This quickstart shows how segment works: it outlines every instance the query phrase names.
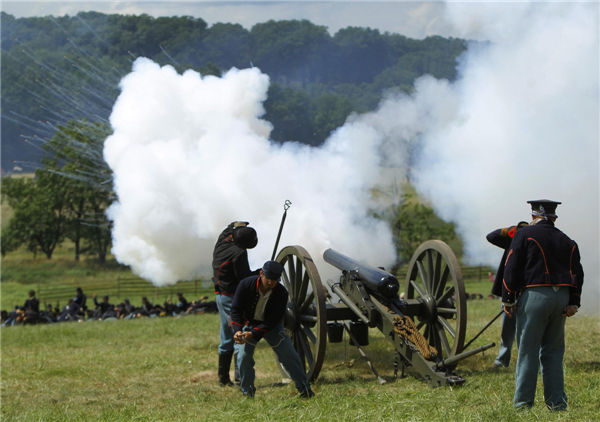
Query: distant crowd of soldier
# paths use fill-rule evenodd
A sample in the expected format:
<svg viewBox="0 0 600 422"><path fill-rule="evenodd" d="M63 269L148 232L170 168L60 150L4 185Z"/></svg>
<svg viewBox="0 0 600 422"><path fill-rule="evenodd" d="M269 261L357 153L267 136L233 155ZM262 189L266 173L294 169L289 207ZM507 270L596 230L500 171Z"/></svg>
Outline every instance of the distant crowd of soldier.
<svg viewBox="0 0 600 422"><path fill-rule="evenodd" d="M1 311L2 327L25 324L52 323L77 321L110 320L150 317L182 316L194 314L209 313L218 313L216 301L209 301L207 296L203 296L199 300L188 302L182 293L177 293L177 303L173 303L172 299L167 299L162 306L158 304L152 304L146 297L142 297L142 304L138 307L134 306L129 299L125 299L121 304L115 305L109 302L109 296L103 296L102 301L98 302L96 293L93 294L94 309L88 309L87 298L82 289L78 286L75 298L69 299L68 304L61 309L57 306L53 308L52 304L47 304L45 310L40 310L40 302L35 296L35 290L29 290L29 297L22 306L16 306L11 312Z"/></svg>

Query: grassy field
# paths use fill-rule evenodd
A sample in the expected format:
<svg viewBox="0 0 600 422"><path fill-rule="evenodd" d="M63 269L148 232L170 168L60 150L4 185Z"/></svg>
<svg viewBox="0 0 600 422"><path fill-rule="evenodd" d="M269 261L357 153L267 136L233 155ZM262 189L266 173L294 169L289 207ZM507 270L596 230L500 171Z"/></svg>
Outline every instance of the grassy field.
<svg viewBox="0 0 600 422"><path fill-rule="evenodd" d="M554 414L544 407L540 380L535 406L531 411L515 412L511 405L514 388L514 362L505 370L490 370L497 348L461 363L457 371L468 380L462 387L432 389L414 373L403 379L393 379L393 352L377 329L370 332L370 345L365 348L375 366L389 383L379 386L356 349L345 343L328 345L324 367L314 387L317 397L307 402L297 398L293 386L281 385L271 350L264 344L258 347L256 359L258 393L254 400L243 399L237 389L217 387L216 379L218 332L218 315L205 314L176 319L164 318L101 322L90 322L1 328L2 369L1 416L2 421L73 421L94 420L117 421L237 421L256 420L385 421L398 420L415 421L448 420L493 421L499 420L586 421L598 420L600 409L600 334L598 318L581 317L571 318L567 321L567 349L565 361L566 390L570 400L569 411ZM469 301L468 339L498 312L499 302L491 300ZM499 340L500 323L496 322L473 346L478 346Z"/></svg>
<svg viewBox="0 0 600 422"><path fill-rule="evenodd" d="M328 344L324 366L314 388L318 396L309 401L298 399L293 386L283 385L270 350L264 342L259 343L256 356L258 396L253 400L243 399L238 389L217 387L218 315L205 314L178 318L164 318L9 327L1 329L1 392L0 421L199 421L298 420L313 421L492 421L513 419L530 421L600 421L600 322L597 317L575 317L567 320L567 350L565 360L566 389L570 400L569 411L550 413L544 406L540 379L535 407L531 411L517 412L512 408L515 358L509 369L490 370L498 347L462 362L456 371L468 380L460 387L431 388L414 372L404 379L393 378L393 351L378 330L370 330L370 344L365 350L380 373L389 382L380 387L354 347L349 346L346 338L343 344ZM25 301L29 289L78 280L87 284L131 275L130 270L111 261L103 267L93 260L74 261L72 246L65 242L50 261L22 250L8 254L2 261L1 308L8 309ZM499 302L494 300L468 301L468 339L472 338L499 310ZM500 325L498 320L475 342L474 347L499 341ZM466 279L466 292L487 294L491 286L489 281ZM10 212L2 206L2 224L6 222Z"/></svg>

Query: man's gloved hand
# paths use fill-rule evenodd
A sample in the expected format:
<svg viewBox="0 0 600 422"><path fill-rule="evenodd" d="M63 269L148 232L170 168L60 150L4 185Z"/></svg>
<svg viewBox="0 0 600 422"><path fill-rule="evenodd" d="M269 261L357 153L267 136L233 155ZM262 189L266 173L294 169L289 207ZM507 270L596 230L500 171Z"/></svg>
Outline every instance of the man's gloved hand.
<svg viewBox="0 0 600 422"><path fill-rule="evenodd" d="M515 308L515 304L504 304L503 302L503 309L506 314L511 318L513 316Z"/></svg>

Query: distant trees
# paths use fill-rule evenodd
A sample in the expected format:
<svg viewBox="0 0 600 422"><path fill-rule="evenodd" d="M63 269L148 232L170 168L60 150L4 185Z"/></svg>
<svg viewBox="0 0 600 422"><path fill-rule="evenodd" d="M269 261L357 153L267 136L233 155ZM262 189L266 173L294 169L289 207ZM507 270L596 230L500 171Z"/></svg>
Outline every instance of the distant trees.
<svg viewBox="0 0 600 422"><path fill-rule="evenodd" d="M255 25L250 32L254 39L253 63L266 73L272 76L275 81L283 83L299 82L303 88L307 83L317 81L323 56L327 54L327 50L331 42L331 38L325 26L317 26L306 20L296 21L275 21L271 20L265 23Z"/></svg>
<svg viewBox="0 0 600 422"><path fill-rule="evenodd" d="M37 170L34 179L24 178L2 178L2 200L7 202L14 211L14 215L2 232L2 256L24 244L35 254L40 250L50 259L56 247L67 238L73 241L76 261L85 253L97 255L100 262L104 264L111 239L110 224L107 220L104 212L112 201L111 183L103 184L111 179L110 172L101 158L101 145L109 133L108 126L97 123L93 124L83 120L70 122L64 126L59 126L55 135L43 147L54 155L53 159L44 159L42 168Z"/></svg>
<svg viewBox="0 0 600 422"><path fill-rule="evenodd" d="M54 173L39 170L36 174L36 180L25 178L2 178L2 196L14 210L14 214L8 224L2 231L2 255L25 244L28 250L35 254L40 250L50 259L57 245L65 239L69 216L67 188L68 180Z"/></svg>
<svg viewBox="0 0 600 422"><path fill-rule="evenodd" d="M413 254L420 245L427 240L432 239L437 239L442 240L446 243L456 238L455 228L454 224L445 222L437 217L432 208L419 202L415 194L406 193L402 195L402 201L397 211L394 215L392 225L398 253L400 260L405 262L410 260Z"/></svg>
<svg viewBox="0 0 600 422"><path fill-rule="evenodd" d="M352 102L347 98L338 94L326 92L310 95L304 91L284 87L273 82L269 89L268 98L264 105L266 112L264 118L273 124L274 130L271 135L273 140L280 142L296 141L315 146L321 145L333 130L343 125L347 117L353 110Z"/></svg>
<svg viewBox="0 0 600 422"><path fill-rule="evenodd" d="M21 134L42 133L49 114L51 123L65 124L67 120L81 117L107 119L118 93L117 85L121 77L128 73L135 57L145 56L162 65L170 64L180 71L195 69L205 75L217 75L231 67L244 68L256 66L269 75L274 86L270 90L266 117L274 126L274 140L282 142L292 140L314 145L322 143L330 132L341 124L351 112L365 112L376 108L384 90L392 88L410 92L416 78L428 72L438 78L455 79L456 58L466 49L464 40L433 36L418 41L399 34L380 33L377 29L351 27L341 29L332 37L324 26L316 25L307 20L273 21L258 24L248 30L237 24L218 23L209 27L204 20L187 16L154 18L147 15L136 16L82 12L72 16L16 19L2 11L2 61L2 115L3 167L9 167L14 159L39 162L41 155L22 142ZM45 103L48 98L57 101L49 105ZM66 118L60 110L73 113ZM71 109L81 107L76 113Z"/></svg>

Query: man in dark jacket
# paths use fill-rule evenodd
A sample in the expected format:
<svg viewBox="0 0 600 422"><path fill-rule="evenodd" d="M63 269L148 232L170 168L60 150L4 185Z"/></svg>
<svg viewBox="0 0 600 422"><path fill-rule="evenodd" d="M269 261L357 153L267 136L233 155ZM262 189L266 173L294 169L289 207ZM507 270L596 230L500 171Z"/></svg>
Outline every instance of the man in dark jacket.
<svg viewBox="0 0 600 422"><path fill-rule="evenodd" d="M178 302L176 312L177 314L185 313L189 307L190 306L188 301L187 301L183 295L184 294L180 292L178 293L177 294L178 298Z"/></svg>
<svg viewBox="0 0 600 422"><path fill-rule="evenodd" d="M109 296L103 296L102 302L99 303L97 300L97 293L93 293L93 298L96 309L94 312L94 319L105 318L112 315L113 311L116 317L115 305L109 303Z"/></svg>
<svg viewBox="0 0 600 422"><path fill-rule="evenodd" d="M240 370L242 394L253 398L256 389L254 385L255 375L253 354L258 341L264 337L268 344L272 347L280 362L289 373L301 397L309 398L314 396L309 383L301 360L284 328L282 320L284 316L288 300L288 293L284 286L279 283L284 268L276 261L267 261L264 265L258 276L250 276L241 281L235 294L231 308L232 328L238 356L238 365Z"/></svg>
<svg viewBox="0 0 600 422"><path fill-rule="evenodd" d="M82 312L88 311L87 310L86 302L87 298L87 297L83 292L81 287L77 287L76 290L76 295L74 299L74 303L75 303L80 307Z"/></svg>
<svg viewBox="0 0 600 422"><path fill-rule="evenodd" d="M39 318L39 300L35 296L35 291L30 289L29 293L29 298L26 300L23 308L25 312L24 311L23 323L28 324L34 324L38 322Z"/></svg>
<svg viewBox="0 0 600 422"><path fill-rule="evenodd" d="M490 243L504 250L503 255L498 268L491 293L496 296L502 297L502 283L504 276L505 263L513 237L520 228L528 226L527 222L521 221L518 225L505 228L498 229L488 234L486 238ZM512 318L503 312L502 317L501 339L498 356L495 360L494 367L508 367L511 359L511 350L515 339L516 323L516 318Z"/></svg>
<svg viewBox="0 0 600 422"><path fill-rule="evenodd" d="M230 379L229 372L234 351L234 342L230 324L230 310L232 301L238 285L241 280L253 274L258 274L258 270L252 273L248 261L247 249L251 249L255 247L258 241L256 231L245 222L233 222L220 234L214 248L212 265L214 274L213 279L215 286L216 300L221 320L218 370L219 384L223 386L233 385Z"/></svg>
<svg viewBox="0 0 600 422"><path fill-rule="evenodd" d="M573 316L579 307L584 274L580 261L580 254L578 244L554 226L557 216L554 211L560 202L546 200L527 201L531 204L534 219L531 225L520 230L514 237L507 257L503 285L502 300L507 314L517 318L517 342L519 354L516 369L516 386L513 406L529 408L534 404L538 370L538 365L541 369L546 405L553 410L562 410L567 408L567 397L564 391L563 361L565 348L564 331L566 317Z"/></svg>
<svg viewBox="0 0 600 422"><path fill-rule="evenodd" d="M35 292L34 290L30 290L28 294L29 294L29 298L25 301L24 307L23 307L25 311L30 310L36 313L39 313L39 301L35 296Z"/></svg>

